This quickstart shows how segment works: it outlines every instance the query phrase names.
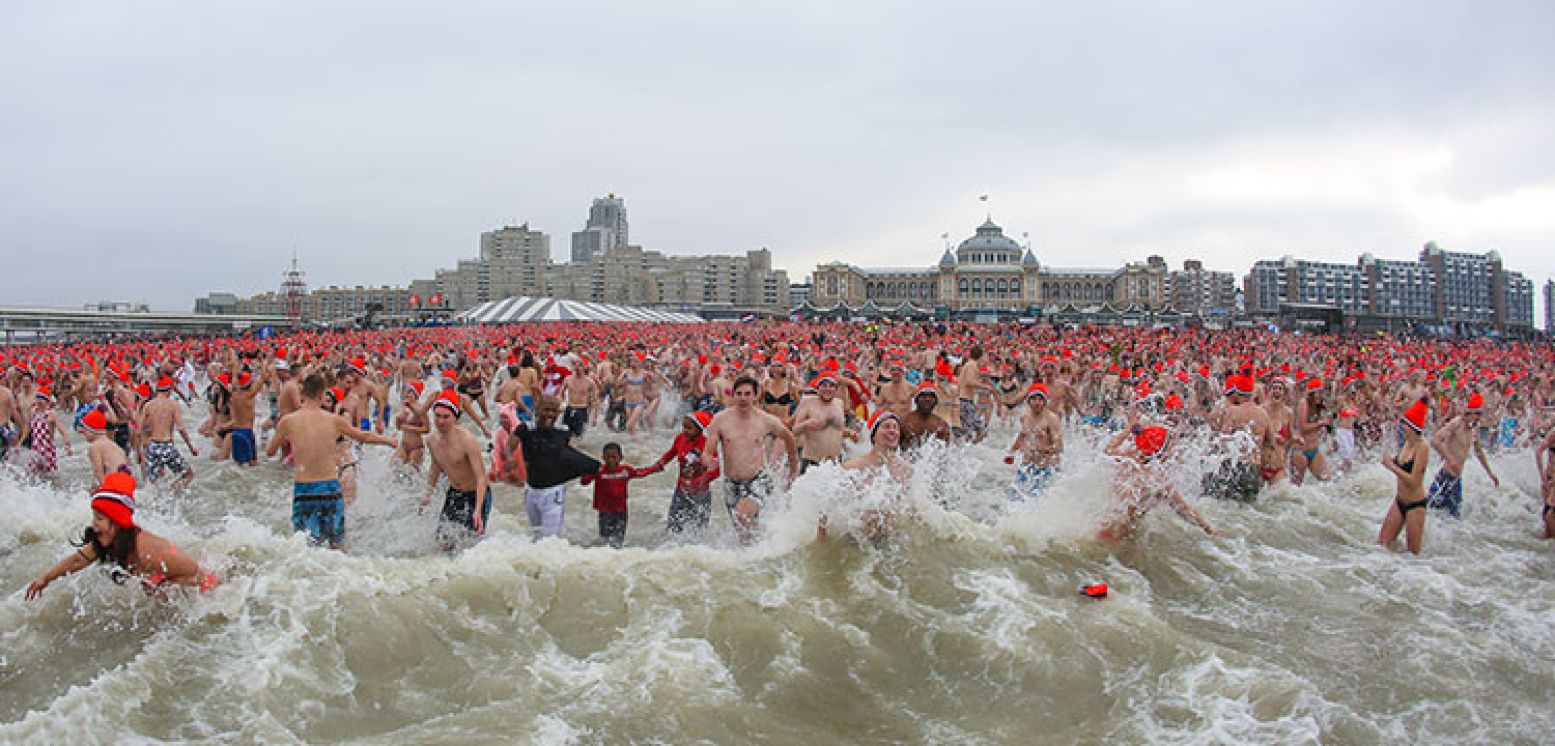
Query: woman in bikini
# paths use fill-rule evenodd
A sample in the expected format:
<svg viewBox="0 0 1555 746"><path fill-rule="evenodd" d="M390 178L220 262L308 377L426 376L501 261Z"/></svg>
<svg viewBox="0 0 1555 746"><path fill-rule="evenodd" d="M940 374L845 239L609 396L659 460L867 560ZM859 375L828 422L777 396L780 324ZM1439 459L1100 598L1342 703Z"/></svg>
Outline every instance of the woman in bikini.
<svg viewBox="0 0 1555 746"><path fill-rule="evenodd" d="M423 436L431 430L426 414L419 401L424 388L422 381L407 381L402 389L403 400L401 411L396 417L395 424L401 435L400 442L394 454L395 460L408 465L419 472L422 466L425 447Z"/></svg>
<svg viewBox="0 0 1555 746"><path fill-rule="evenodd" d="M1406 437L1397 454L1391 457L1384 456L1381 464L1397 477L1396 498L1387 511L1379 533L1379 544L1391 549L1401 531L1405 534L1407 549L1417 555L1422 548L1427 499L1424 484L1430 453L1430 445L1423 436L1428 408L1424 399L1410 407L1403 416L1401 429Z"/></svg>
<svg viewBox="0 0 1555 746"><path fill-rule="evenodd" d="M1324 405L1325 392L1322 380L1314 377L1307 380L1307 394L1298 401L1293 419L1298 429L1296 440L1297 444L1291 455L1291 482L1296 485L1301 485L1307 472L1320 481L1326 481L1332 477L1322 450L1322 438L1325 428L1333 426L1333 416L1325 416Z"/></svg>
<svg viewBox="0 0 1555 746"><path fill-rule="evenodd" d="M634 435L645 412L646 398L644 390L648 375L641 367L641 361L632 355L628 360L628 369L621 376L621 392L627 415L626 428L629 435Z"/></svg>
<svg viewBox="0 0 1555 746"><path fill-rule="evenodd" d="M358 453L352 441L343 436L336 436L336 446L338 459L337 476L341 491L341 496L347 506L354 504L358 489ZM347 394L339 387L331 387L326 389L323 395L323 409L345 420L354 427L355 423L351 423L341 403Z"/></svg>
<svg viewBox="0 0 1555 746"><path fill-rule="evenodd" d="M793 380L788 377L787 366L783 360L775 358L771 362L761 393L761 405L763 410L781 420L787 428L792 426L792 417L798 402L798 397Z"/></svg>
<svg viewBox="0 0 1555 746"><path fill-rule="evenodd" d="M213 574L201 571L199 564L183 554L169 541L135 525L133 520L135 479L127 472L110 472L92 498L93 519L75 553L66 557L30 584L23 595L29 600L39 597L47 586L60 577L82 570L95 562L116 565L115 582L122 583L130 577L137 577L148 594L173 585L195 586L203 592L214 588L219 583Z"/></svg>
<svg viewBox="0 0 1555 746"><path fill-rule="evenodd" d="M490 415L485 396L486 372L477 361L470 359L464 362L460 370L457 388L459 392L468 398L481 412L482 421L489 419Z"/></svg>
<svg viewBox="0 0 1555 746"><path fill-rule="evenodd" d="M1264 404L1275 432L1271 445L1265 448L1259 474L1267 485L1276 482L1289 463L1294 415L1287 403L1288 393L1288 385L1284 378L1276 377L1269 384L1267 390L1267 398Z"/></svg>

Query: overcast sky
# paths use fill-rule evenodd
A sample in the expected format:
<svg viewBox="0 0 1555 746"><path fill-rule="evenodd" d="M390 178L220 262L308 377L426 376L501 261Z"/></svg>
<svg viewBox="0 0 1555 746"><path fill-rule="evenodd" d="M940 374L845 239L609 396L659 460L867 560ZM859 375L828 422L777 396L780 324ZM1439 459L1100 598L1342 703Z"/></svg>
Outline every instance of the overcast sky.
<svg viewBox="0 0 1555 746"><path fill-rule="evenodd" d="M1555 257L1555 3L1413 1L949 3L869 2L694 3L338 2L128 2L0 3L0 252L6 265L2 305L70 306L101 299L144 301L158 309L184 310L209 290L255 293L276 288L295 248L311 285L402 284L477 254L479 233L517 220L549 233L557 260L565 260L592 198L612 192L625 197L634 243L671 254L735 253L766 246L795 282L834 258L866 265L933 265L943 249L940 235L969 236L988 208L1010 236L1029 232L1043 264L1109 267L1153 253L1244 274L1253 261L1287 254L1352 263L1361 252L1412 259L1428 239L1460 252L1495 250L1542 289Z"/></svg>

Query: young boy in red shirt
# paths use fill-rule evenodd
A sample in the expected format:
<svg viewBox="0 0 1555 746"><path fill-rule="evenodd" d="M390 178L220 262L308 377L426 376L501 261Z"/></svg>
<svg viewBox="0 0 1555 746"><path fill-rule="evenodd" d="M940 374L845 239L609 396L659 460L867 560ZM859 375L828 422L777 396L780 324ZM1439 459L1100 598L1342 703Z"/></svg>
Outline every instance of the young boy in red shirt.
<svg viewBox="0 0 1555 746"><path fill-rule="evenodd" d="M619 444L612 442L604 446L602 452L603 463L597 474L581 476L580 482L585 486L593 482L595 488L593 506L599 513L599 527L600 537L616 549L623 545L628 518L627 505L627 487L629 480L653 473L651 469L638 469L622 463L623 453Z"/></svg>

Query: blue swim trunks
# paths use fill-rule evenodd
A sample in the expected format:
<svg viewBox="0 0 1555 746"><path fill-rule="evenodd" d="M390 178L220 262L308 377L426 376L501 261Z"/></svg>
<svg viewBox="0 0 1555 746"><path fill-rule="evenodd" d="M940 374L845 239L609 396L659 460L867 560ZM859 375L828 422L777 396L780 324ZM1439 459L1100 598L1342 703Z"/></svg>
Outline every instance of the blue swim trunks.
<svg viewBox="0 0 1555 746"><path fill-rule="evenodd" d="M240 428L231 430L231 455L234 462L240 464L250 464L257 462L257 455L254 431L250 428Z"/></svg>
<svg viewBox="0 0 1555 746"><path fill-rule="evenodd" d="M1429 507L1436 509L1446 510L1453 518L1461 518L1462 490L1462 477L1449 474L1446 470L1442 469L1438 472L1429 489L1427 497Z"/></svg>
<svg viewBox="0 0 1555 746"><path fill-rule="evenodd" d="M1056 471L1050 467L1042 467L1026 464L1017 467L1016 477L1011 492L1011 499L1017 501L1041 496L1048 488L1056 475Z"/></svg>
<svg viewBox="0 0 1555 746"><path fill-rule="evenodd" d="M297 482L294 486L294 499L292 509L292 526L294 531L308 533L312 544L319 545L327 542L331 548L340 548L344 542L345 520L345 508L338 480L322 480L314 482Z"/></svg>

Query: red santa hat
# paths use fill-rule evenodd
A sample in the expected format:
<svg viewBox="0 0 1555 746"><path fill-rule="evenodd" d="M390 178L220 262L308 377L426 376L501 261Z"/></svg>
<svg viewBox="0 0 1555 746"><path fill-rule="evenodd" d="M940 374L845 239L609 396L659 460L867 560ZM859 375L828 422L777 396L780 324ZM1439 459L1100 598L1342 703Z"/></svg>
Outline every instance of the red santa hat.
<svg viewBox="0 0 1555 746"><path fill-rule="evenodd" d="M433 408L442 407L448 409L456 419L462 415L462 406L459 394L455 391L449 390L445 390L435 399L432 405Z"/></svg>
<svg viewBox="0 0 1555 746"><path fill-rule="evenodd" d="M92 509L102 514L117 526L125 529L134 528L133 515L135 508L134 493L136 482L132 475L124 472L116 471L105 475L103 482L94 494L91 503Z"/></svg>

